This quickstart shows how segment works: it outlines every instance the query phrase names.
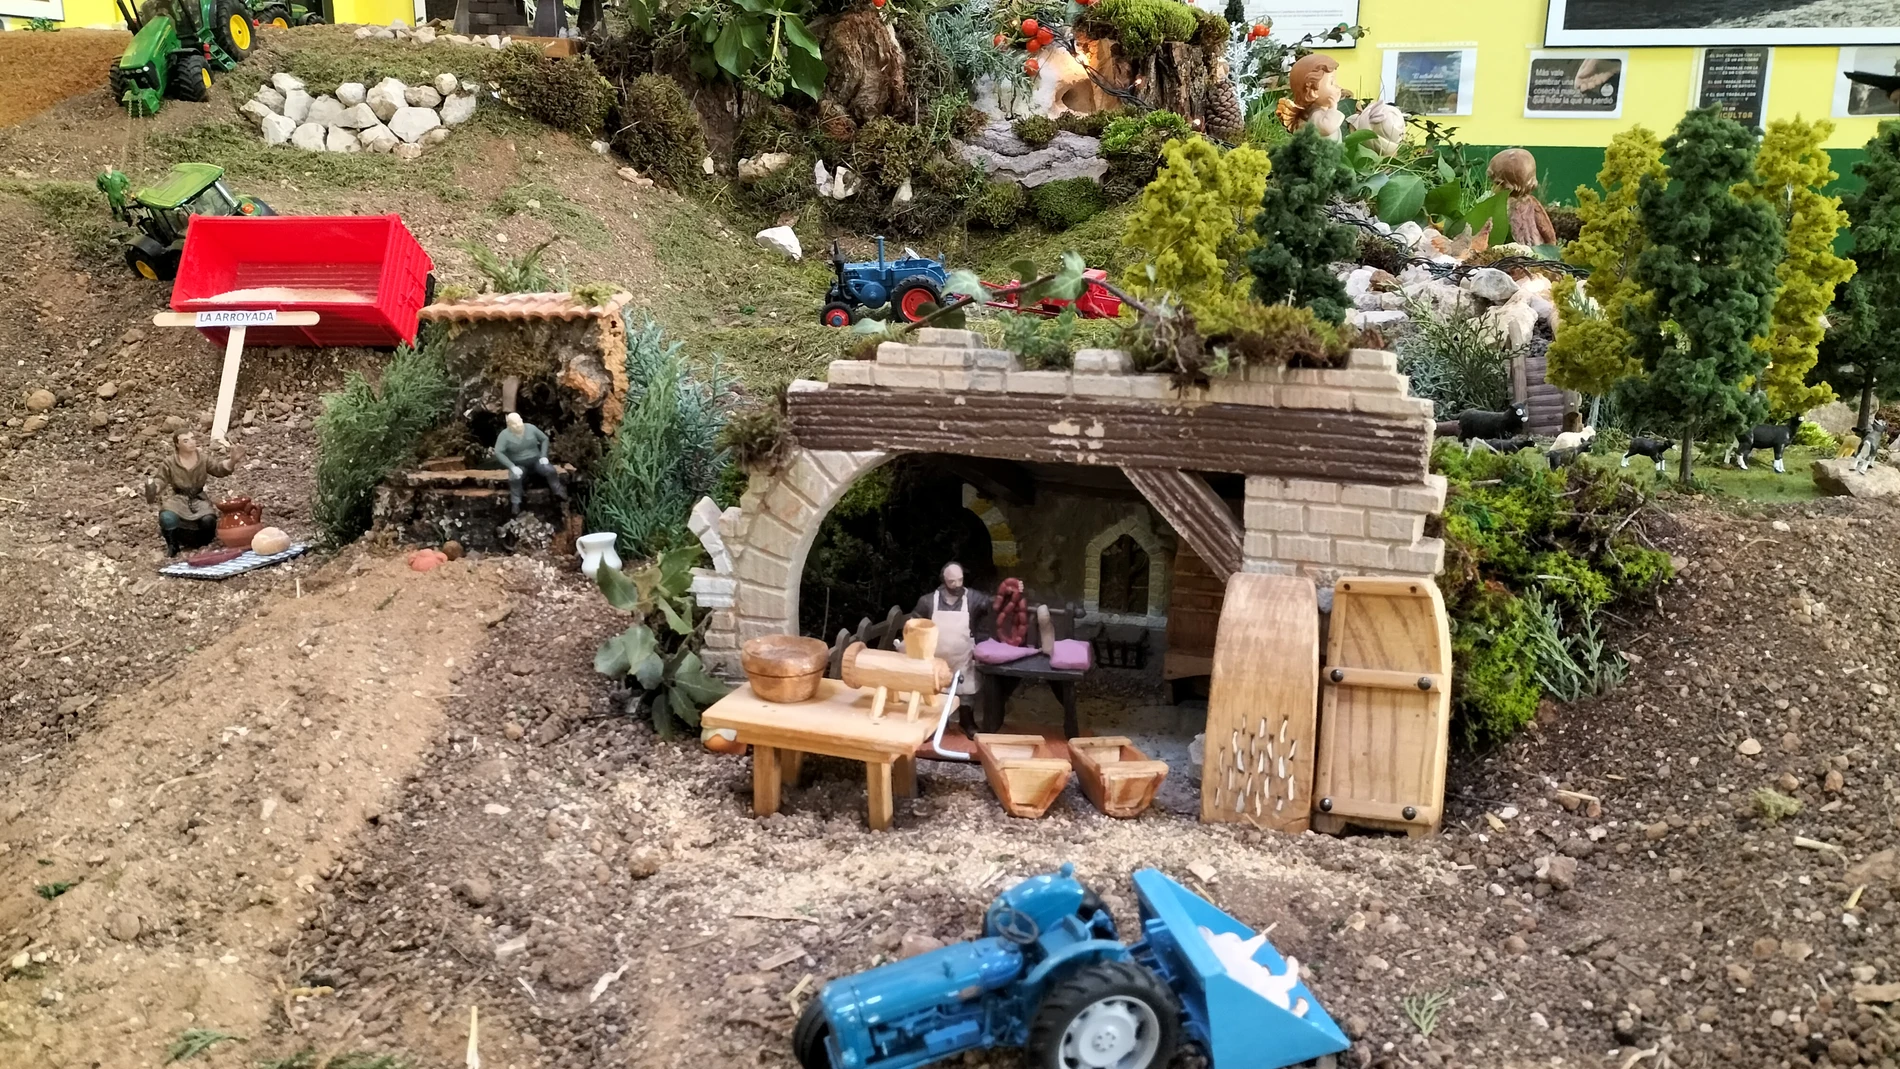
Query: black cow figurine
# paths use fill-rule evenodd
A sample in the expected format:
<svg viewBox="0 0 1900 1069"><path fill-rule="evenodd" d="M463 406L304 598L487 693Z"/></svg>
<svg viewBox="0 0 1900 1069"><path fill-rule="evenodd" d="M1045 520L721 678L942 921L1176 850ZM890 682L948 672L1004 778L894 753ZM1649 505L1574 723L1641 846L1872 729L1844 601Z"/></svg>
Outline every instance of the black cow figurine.
<svg viewBox="0 0 1900 1069"><path fill-rule="evenodd" d="M1802 420L1800 415L1790 417L1785 423L1757 426L1739 436L1736 448L1737 465L1747 471L1747 460L1750 453L1762 449L1772 449L1774 457L1773 470L1779 473L1785 473L1783 458L1785 449L1793 440Z"/></svg>
<svg viewBox="0 0 1900 1069"><path fill-rule="evenodd" d="M1511 438L1473 439L1495 453L1508 454L1534 448L1537 444L1534 438L1528 435Z"/></svg>
<svg viewBox="0 0 1900 1069"><path fill-rule="evenodd" d="M1658 474L1665 470L1664 455L1675 443L1670 440L1662 440L1645 437L1632 437L1622 461L1622 467L1628 468L1631 456L1642 456L1652 461Z"/></svg>
<svg viewBox="0 0 1900 1069"><path fill-rule="evenodd" d="M1514 437L1528 423L1528 408L1523 402L1515 402L1502 411L1469 410L1456 414L1457 436L1462 443L1474 439L1502 439Z"/></svg>
<svg viewBox="0 0 1900 1069"><path fill-rule="evenodd" d="M1873 418L1868 428L1862 429L1859 444L1854 455L1851 469L1854 473L1864 475L1869 473L1877 457L1889 426L1884 420Z"/></svg>

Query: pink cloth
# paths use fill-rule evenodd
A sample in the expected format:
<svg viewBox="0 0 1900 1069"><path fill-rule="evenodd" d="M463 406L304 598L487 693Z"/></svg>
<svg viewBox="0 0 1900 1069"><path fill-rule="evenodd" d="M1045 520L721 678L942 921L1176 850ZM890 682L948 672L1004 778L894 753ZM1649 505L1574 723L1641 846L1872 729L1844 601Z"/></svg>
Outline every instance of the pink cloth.
<svg viewBox="0 0 1900 1069"><path fill-rule="evenodd" d="M1082 640L1055 640L1050 660L1052 668L1060 670L1086 671L1092 666L1092 651L1089 643Z"/></svg>
<svg viewBox="0 0 1900 1069"><path fill-rule="evenodd" d="M1040 651L1032 647L1017 646L992 639L987 639L976 644L972 652L973 657L980 663L989 664L1007 664L1036 654Z"/></svg>

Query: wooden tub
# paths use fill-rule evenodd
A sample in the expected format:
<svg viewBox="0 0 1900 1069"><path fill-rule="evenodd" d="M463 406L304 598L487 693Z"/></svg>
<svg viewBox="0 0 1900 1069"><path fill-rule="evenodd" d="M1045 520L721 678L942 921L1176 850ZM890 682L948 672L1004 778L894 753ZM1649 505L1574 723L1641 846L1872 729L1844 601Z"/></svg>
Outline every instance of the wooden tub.
<svg viewBox="0 0 1900 1069"><path fill-rule="evenodd" d="M977 733L974 738L976 752L992 789L1007 812L1013 816L1033 819L1042 817L1061 794L1072 772L1071 762L1056 755L1053 748L1042 736Z"/></svg>
<svg viewBox="0 0 1900 1069"><path fill-rule="evenodd" d="M1149 758L1126 737L1111 736L1069 739L1068 748L1083 793L1096 808L1107 816L1124 819L1138 817L1152 802L1168 771L1165 762Z"/></svg>

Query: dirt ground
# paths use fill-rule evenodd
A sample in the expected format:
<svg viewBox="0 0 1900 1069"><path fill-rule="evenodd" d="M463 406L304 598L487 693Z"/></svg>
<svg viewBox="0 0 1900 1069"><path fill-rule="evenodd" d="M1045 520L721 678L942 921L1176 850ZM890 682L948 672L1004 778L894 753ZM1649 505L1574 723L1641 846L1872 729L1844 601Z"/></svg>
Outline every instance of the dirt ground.
<svg viewBox="0 0 1900 1069"><path fill-rule="evenodd" d="M0 127L21 121L76 94L105 87L109 65L124 51L132 36L121 30L64 29L53 32L13 32L0 34Z"/></svg>
<svg viewBox="0 0 1900 1069"><path fill-rule="evenodd" d="M1315 995L1356 1041L1342 1063L1363 1066L1893 1066L1900 1052L1892 1005L1900 977L1900 681L1900 537L1891 506L1831 501L1746 509L1688 504L1667 547L1684 565L1658 613L1627 617L1612 637L1635 661L1629 682L1607 698L1549 710L1512 745L1454 760L1448 825L1431 839L1287 837L1195 822L1179 768L1161 807L1130 823L1101 818L1071 789L1044 821L1007 820L973 769L929 764L889 834L865 831L857 770L823 760L773 819L750 816L748 760L656 738L591 666L595 647L623 623L576 574L538 560L484 560L420 576L378 549L309 558L217 585L159 579L152 516L136 490L169 428L202 424L215 392L215 353L193 333L149 327L166 295L105 258L78 255L68 225L27 186L1 188L0 320L0 584L0 869L0 1067L158 1067L180 1040L229 1035L182 1065L352 1069L464 1066L472 1006L485 1067L788 1066L792 1005L822 982L895 956L907 940L966 938L1000 888L1071 859L1127 927L1134 919L1130 872L1151 864L1188 883L1301 959ZM680 216L666 194L631 189L582 144L508 127L469 131L454 173L480 197L274 177L280 209L401 210L454 281L461 238L507 232L512 247L560 233L567 216L494 202L526 182L547 185L604 220L611 242L567 244L580 272L664 287L705 284L668 266ZM296 536L308 539L315 398L375 353L257 353L246 359L237 436L252 455L222 490L252 495ZM120 153L126 127L100 99L80 96L0 133L0 163L43 181L81 182ZM229 100L160 114L153 136L228 120ZM1802 801L1801 812L1768 824L1751 799L1771 786ZM46 427L27 434L26 393L44 387L60 398ZM734 237L709 270L738 276L753 255ZM1089 699L1157 709L1160 695L1118 687ZM722 223L695 219L694 241L718 241ZM1003 1052L964 1065L1016 1066Z"/></svg>

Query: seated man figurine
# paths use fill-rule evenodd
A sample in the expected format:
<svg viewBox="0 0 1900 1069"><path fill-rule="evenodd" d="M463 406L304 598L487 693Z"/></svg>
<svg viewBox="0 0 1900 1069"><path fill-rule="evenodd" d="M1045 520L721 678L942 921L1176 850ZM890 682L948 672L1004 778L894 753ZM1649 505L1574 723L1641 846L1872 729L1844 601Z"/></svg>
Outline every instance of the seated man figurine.
<svg viewBox="0 0 1900 1069"><path fill-rule="evenodd" d="M525 423L518 413L511 412L506 415L506 428L499 434L492 453L507 468L512 514L519 515L522 507L525 477L530 471L541 478L555 497L563 502L567 501L567 493L554 466L547 457L549 442L547 435L534 425Z"/></svg>
<svg viewBox="0 0 1900 1069"><path fill-rule="evenodd" d="M209 477L229 477L244 457L242 446L229 446L229 460L222 460L204 455L193 432L182 431L172 436L173 454L145 484L146 501L159 505L159 521L168 556L176 556L181 549L195 549L209 544L216 536L219 511L203 494Z"/></svg>

